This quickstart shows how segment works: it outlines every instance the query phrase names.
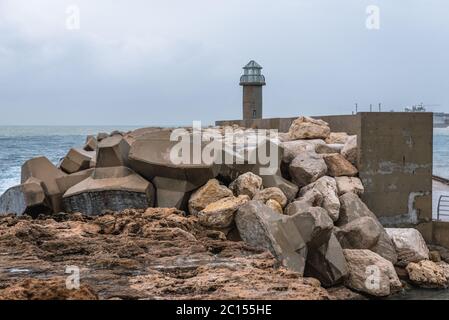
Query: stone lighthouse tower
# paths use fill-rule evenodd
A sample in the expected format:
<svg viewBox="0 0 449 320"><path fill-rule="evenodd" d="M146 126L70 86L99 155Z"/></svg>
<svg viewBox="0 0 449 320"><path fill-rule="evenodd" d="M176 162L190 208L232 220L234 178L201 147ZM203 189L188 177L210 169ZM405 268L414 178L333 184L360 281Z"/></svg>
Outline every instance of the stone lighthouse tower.
<svg viewBox="0 0 449 320"><path fill-rule="evenodd" d="M258 63L252 60L244 67L243 66L244 72L240 79L240 85L243 86L243 120L262 118L262 104L263 100L262 95L262 87L266 85L265 78L261 73L262 67Z"/></svg>

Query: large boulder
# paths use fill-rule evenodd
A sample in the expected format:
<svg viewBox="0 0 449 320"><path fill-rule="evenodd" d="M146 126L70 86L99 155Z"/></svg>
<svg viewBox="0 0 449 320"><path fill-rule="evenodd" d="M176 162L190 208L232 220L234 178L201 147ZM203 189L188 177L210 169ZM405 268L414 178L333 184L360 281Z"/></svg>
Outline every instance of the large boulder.
<svg viewBox="0 0 449 320"><path fill-rule="evenodd" d="M313 152L307 152L297 155L289 165L289 172L293 182L297 184L300 188L301 187L305 186L317 180L326 174L327 168L326 164L321 155L319 155Z"/></svg>
<svg viewBox="0 0 449 320"><path fill-rule="evenodd" d="M271 187L258 191L253 198L254 200L258 200L263 202L264 203L271 199L277 201L282 207L283 208L286 206L288 201L287 198L281 189L275 187Z"/></svg>
<svg viewBox="0 0 449 320"><path fill-rule="evenodd" d="M357 137L358 136L354 135L349 137L340 153L349 161L353 164L356 164L358 159Z"/></svg>
<svg viewBox="0 0 449 320"><path fill-rule="evenodd" d="M246 195L241 195L237 197L232 196L225 198L221 199L206 206L203 210L198 213L198 219L199 223L206 227L222 229L230 227L233 223L235 214L239 207L240 207L251 199Z"/></svg>
<svg viewBox="0 0 449 320"><path fill-rule="evenodd" d="M251 246L263 248L270 251L282 265L295 271L303 275L307 253L307 247L300 233L289 217L277 213L260 201L253 201L248 202L239 208L235 217L236 226L242 239Z"/></svg>
<svg viewBox="0 0 449 320"><path fill-rule="evenodd" d="M196 186L185 180L180 180L162 177L156 177L151 181L156 190L156 206L163 208L175 208L181 210L187 211L188 207L188 202L191 196L192 192L196 187Z"/></svg>
<svg viewBox="0 0 449 320"><path fill-rule="evenodd" d="M330 129L328 123L322 120L310 118L309 117L302 116L294 120L289 130L289 134L292 139L325 139L329 137L330 133Z"/></svg>
<svg viewBox="0 0 449 320"><path fill-rule="evenodd" d="M412 262L418 262L422 260L429 260L429 250L420 232L413 228L386 228L385 230L392 240L396 248L397 256L398 254L398 260L397 264L400 266L405 266Z"/></svg>
<svg viewBox="0 0 449 320"><path fill-rule="evenodd" d="M221 185L219 181L215 179L211 179L203 186L193 193L189 201L188 207L191 214L196 214L205 208L210 204L224 198L231 197L233 196L233 192L225 186Z"/></svg>
<svg viewBox="0 0 449 320"><path fill-rule="evenodd" d="M327 144L345 144L349 137L349 135L345 132L331 132L328 138L325 140Z"/></svg>
<svg viewBox="0 0 449 320"><path fill-rule="evenodd" d="M346 249L343 250L348 266L348 277L345 282L345 285L351 289L374 296L380 297L384 297L396 292L402 288L402 285L397 275L393 264L379 255L369 250L362 250Z"/></svg>
<svg viewBox="0 0 449 320"><path fill-rule="evenodd" d="M262 187L262 182L263 184L262 178L258 176L251 172L248 172L241 175L229 185L230 190L232 190L235 196L243 195L247 195L252 199L256 193L260 191Z"/></svg>
<svg viewBox="0 0 449 320"><path fill-rule="evenodd" d="M97 152L93 151L87 151L83 149L76 148L72 148L68 153L63 159L59 167L65 172L69 174L84 170L89 169L91 160L95 158Z"/></svg>
<svg viewBox="0 0 449 320"><path fill-rule="evenodd" d="M298 199L292 202L287 206L285 210L285 214L292 216L296 214L306 212L312 207L321 207L323 200L323 195L318 191L313 189L308 191Z"/></svg>
<svg viewBox="0 0 449 320"><path fill-rule="evenodd" d="M91 176L67 190L63 198L64 206L67 212L80 212L89 215L98 215L106 211L121 211L125 209L141 209L154 206L154 188L152 184L127 167L108 167L106 168L96 168Z"/></svg>
<svg viewBox="0 0 449 320"><path fill-rule="evenodd" d="M337 153L332 154L325 154L323 157L328 170L327 169L328 175L335 177L346 176L353 176L357 175L358 171L356 167L352 163L345 159L342 155Z"/></svg>
<svg viewBox="0 0 449 320"><path fill-rule="evenodd" d="M43 157L38 157L29 160L24 163L22 167L21 174L21 184L25 183L29 178L35 178L41 181L44 190L50 206L53 212L57 213L62 211L62 199L63 191L61 191L56 181L58 178L66 176L64 172L60 170L51 162L47 158Z"/></svg>
<svg viewBox="0 0 449 320"><path fill-rule="evenodd" d="M338 194L340 196L346 193L351 192L360 195L364 193L364 188L362 183L360 179L356 177L352 177L342 176L340 177L336 177L335 179L337 184Z"/></svg>
<svg viewBox="0 0 449 320"><path fill-rule="evenodd" d="M378 222L371 217L365 216L356 219L346 224L336 232L338 238L343 248L354 249L364 249L371 248L376 246L379 240L380 236L383 231L381 227Z"/></svg>
<svg viewBox="0 0 449 320"><path fill-rule="evenodd" d="M335 179L331 177L325 176L312 183L302 188L299 194L305 196L309 191L314 190L318 192L322 195L321 199L323 200L317 205L326 209L329 215L333 221L337 221L339 217L340 206L340 202L337 193L337 185Z"/></svg>
<svg viewBox="0 0 449 320"><path fill-rule="evenodd" d="M35 178L30 178L25 183L8 189L0 198L0 213L13 213L19 215L28 214L32 216L36 216L39 214L48 214L52 211L47 201L45 193L41 181Z"/></svg>
<svg viewBox="0 0 449 320"><path fill-rule="evenodd" d="M128 166L128 155L130 150L130 146L126 140L120 135L114 135L101 140L98 145L97 151L96 166L97 168L108 167Z"/></svg>
<svg viewBox="0 0 449 320"><path fill-rule="evenodd" d="M381 230L377 243L372 247L362 248L371 250L377 253L394 264L397 262L397 255L395 247L391 239L376 217L355 193L347 193L339 197L341 205L339 217L335 224L342 229L347 224L361 217L370 217L374 220ZM349 243L345 243L346 247Z"/></svg>
<svg viewBox="0 0 449 320"><path fill-rule="evenodd" d="M290 163L295 157L303 153L308 152L314 152L318 147L326 145L324 141L320 139L315 139L311 140L296 140L284 142L281 143L282 148L283 152L282 157L282 161L286 163Z"/></svg>
<svg viewBox="0 0 449 320"><path fill-rule="evenodd" d="M408 274L410 281L416 285L425 288L432 288L443 289L448 287L448 275L446 270L436 263L429 260L423 260L417 263L412 262L406 266L406 270Z"/></svg>
<svg viewBox="0 0 449 320"><path fill-rule="evenodd" d="M315 148L315 152L318 154L325 154L340 153L344 145L342 144L317 144Z"/></svg>
<svg viewBox="0 0 449 320"><path fill-rule="evenodd" d="M323 244L328 242L334 226L332 221L325 210L319 207L310 207L307 211L296 214L290 217L292 222L297 228L302 236L303 239L309 247L313 247L318 248Z"/></svg>

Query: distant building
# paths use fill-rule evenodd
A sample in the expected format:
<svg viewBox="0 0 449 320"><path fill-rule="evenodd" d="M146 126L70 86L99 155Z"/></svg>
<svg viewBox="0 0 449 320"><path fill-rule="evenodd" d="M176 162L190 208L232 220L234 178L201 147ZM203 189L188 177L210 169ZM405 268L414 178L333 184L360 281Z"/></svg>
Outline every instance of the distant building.
<svg viewBox="0 0 449 320"><path fill-rule="evenodd" d="M263 113L262 109L263 101L262 87L266 85L265 78L261 73L262 67L258 63L252 60L243 68L244 72L240 79L240 85L243 86L243 120L258 119L263 117Z"/></svg>

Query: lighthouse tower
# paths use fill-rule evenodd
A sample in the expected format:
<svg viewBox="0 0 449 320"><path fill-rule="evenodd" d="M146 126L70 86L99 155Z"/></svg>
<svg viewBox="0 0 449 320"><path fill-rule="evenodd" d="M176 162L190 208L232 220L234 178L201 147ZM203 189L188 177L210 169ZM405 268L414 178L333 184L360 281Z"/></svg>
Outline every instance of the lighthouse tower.
<svg viewBox="0 0 449 320"><path fill-rule="evenodd" d="M243 68L244 72L240 79L240 85L243 86L243 120L253 119L257 119L262 118L262 87L266 85L265 78L261 73L262 67L258 63L252 60Z"/></svg>

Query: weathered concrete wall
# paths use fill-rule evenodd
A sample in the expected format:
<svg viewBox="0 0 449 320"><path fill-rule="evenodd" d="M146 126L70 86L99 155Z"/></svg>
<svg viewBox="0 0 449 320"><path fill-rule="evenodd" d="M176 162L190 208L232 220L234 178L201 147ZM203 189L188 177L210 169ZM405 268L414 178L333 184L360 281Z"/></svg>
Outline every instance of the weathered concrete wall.
<svg viewBox="0 0 449 320"><path fill-rule="evenodd" d="M432 177L433 119L432 113L416 113L366 112L355 115L323 116L314 117L322 119L328 122L333 132L344 131L358 136L358 164L360 175L365 187L364 201L373 212L378 216L382 223L388 226L413 226L419 229L428 242L432 239ZM216 125L237 124L246 127L265 129L277 129L282 132L286 132L295 118L258 119L253 121L218 121Z"/></svg>

